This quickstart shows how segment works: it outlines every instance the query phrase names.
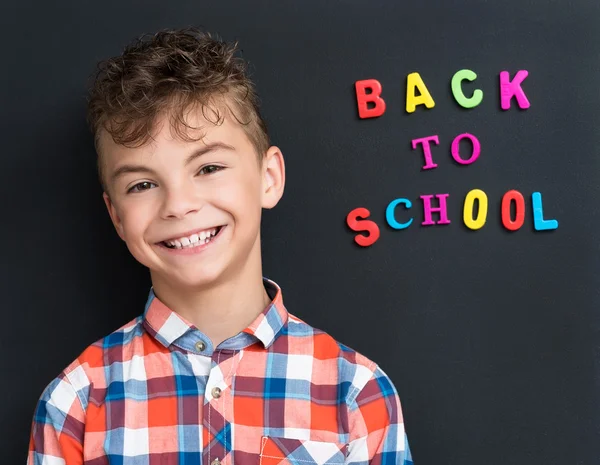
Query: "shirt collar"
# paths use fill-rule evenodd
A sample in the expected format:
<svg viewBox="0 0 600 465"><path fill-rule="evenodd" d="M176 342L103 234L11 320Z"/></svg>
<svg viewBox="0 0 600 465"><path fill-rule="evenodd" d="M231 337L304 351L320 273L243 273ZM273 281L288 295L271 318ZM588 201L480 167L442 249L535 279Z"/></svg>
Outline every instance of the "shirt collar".
<svg viewBox="0 0 600 465"><path fill-rule="evenodd" d="M151 287L143 315L144 326L153 337L167 348L188 333L199 329L180 315L168 308L154 293ZM258 339L265 348L269 348L278 336L287 325L288 314L283 302L281 288L273 281L263 277L263 283L268 294L271 299L270 303L243 332Z"/></svg>

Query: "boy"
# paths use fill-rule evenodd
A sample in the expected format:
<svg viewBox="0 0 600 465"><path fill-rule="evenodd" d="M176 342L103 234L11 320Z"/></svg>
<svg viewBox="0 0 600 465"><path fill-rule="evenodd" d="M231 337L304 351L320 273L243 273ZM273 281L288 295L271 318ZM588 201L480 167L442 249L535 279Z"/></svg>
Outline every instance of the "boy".
<svg viewBox="0 0 600 465"><path fill-rule="evenodd" d="M237 48L191 28L182 30L166 30L129 45L120 56L103 63L90 94L88 118L94 135L104 199L115 229L134 257L150 270L152 287L142 315L89 347L44 390L35 412L27 464L32 465L191 465L253 465L412 464L398 394L388 377L375 363L287 312L278 285L262 276L260 233L261 209L275 207L284 192L285 172L281 150L271 145L244 62L234 55Z"/></svg>

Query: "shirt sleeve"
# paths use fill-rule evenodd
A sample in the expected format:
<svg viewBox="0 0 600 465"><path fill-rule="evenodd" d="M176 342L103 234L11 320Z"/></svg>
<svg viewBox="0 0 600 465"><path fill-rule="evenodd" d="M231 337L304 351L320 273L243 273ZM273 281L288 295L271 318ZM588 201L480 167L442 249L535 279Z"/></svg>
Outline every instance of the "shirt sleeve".
<svg viewBox="0 0 600 465"><path fill-rule="evenodd" d="M49 384L41 395L36 407L32 424L27 461L27 465L83 465L83 439L85 419L85 412L79 394L70 382L67 376L63 373Z"/></svg>
<svg viewBox="0 0 600 465"><path fill-rule="evenodd" d="M350 404L348 416L350 431L348 449L346 460L346 465L412 465L413 463L407 436L405 430L401 405L397 390L389 378L380 367L376 367L369 379Z"/></svg>

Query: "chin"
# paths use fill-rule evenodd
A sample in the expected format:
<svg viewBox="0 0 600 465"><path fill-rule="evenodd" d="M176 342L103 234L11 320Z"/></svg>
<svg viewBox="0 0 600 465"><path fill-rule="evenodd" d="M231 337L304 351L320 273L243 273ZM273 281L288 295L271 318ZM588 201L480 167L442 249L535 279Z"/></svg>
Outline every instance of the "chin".
<svg viewBox="0 0 600 465"><path fill-rule="evenodd" d="M171 280L179 287L181 286L189 288L200 288L213 286L221 281L223 277L223 271L214 268L208 270L204 269L186 272L187 273L179 273L175 276L171 277Z"/></svg>

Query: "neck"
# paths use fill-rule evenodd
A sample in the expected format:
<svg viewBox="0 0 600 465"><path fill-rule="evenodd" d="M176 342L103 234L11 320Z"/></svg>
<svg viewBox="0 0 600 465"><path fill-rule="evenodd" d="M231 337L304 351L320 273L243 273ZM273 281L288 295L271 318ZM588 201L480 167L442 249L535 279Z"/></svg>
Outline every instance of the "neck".
<svg viewBox="0 0 600 465"><path fill-rule="evenodd" d="M248 326L270 303L270 299L263 285L262 270L259 254L258 259L250 260L233 276L228 276L220 281L201 287L183 287L175 285L163 277L152 274L152 281L155 294L166 306L183 317L211 339L213 347L217 347L221 342L237 334Z"/></svg>

